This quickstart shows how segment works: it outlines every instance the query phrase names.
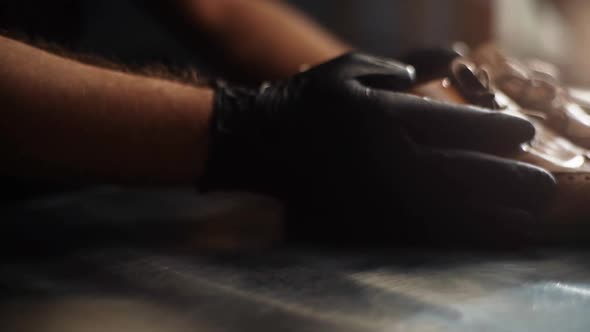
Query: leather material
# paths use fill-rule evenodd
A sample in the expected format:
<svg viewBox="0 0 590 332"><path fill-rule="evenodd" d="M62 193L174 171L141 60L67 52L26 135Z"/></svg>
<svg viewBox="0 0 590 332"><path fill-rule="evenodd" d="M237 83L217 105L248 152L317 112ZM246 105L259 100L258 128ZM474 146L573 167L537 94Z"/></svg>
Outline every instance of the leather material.
<svg viewBox="0 0 590 332"><path fill-rule="evenodd" d="M446 102L462 104L471 104L494 109L501 113L508 114L529 120L535 127L536 133L534 140L522 145L518 151L497 153L501 156L536 165L548 170L556 177L558 184L557 192L546 217L551 223L576 223L590 218L590 165L589 161L590 153L585 147L590 140L590 118L579 105L567 98L566 90L555 83L550 84L547 80L539 81L541 73L531 74L533 69L517 70L527 68L524 64L512 65L516 60L507 61L498 50L488 45L475 51L470 57L458 58L451 65L452 76L445 78L441 78L416 87L412 93ZM528 70L529 75L523 74ZM532 75L538 78L533 80Z"/></svg>
<svg viewBox="0 0 590 332"><path fill-rule="evenodd" d="M590 148L590 117L579 104L574 101L565 87L561 85L558 79L558 71L549 64L542 63L537 61L530 64L505 55L491 43L477 49L470 55L470 59L489 74L490 82L525 109L533 110L537 112L536 116L542 119L545 126L553 129L576 144L585 148Z"/></svg>

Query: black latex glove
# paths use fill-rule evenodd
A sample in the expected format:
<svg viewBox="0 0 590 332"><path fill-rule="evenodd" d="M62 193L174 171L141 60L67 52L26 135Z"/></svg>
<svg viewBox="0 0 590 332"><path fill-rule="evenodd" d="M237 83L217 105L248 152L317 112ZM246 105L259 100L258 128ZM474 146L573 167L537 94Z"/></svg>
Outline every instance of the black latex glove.
<svg viewBox="0 0 590 332"><path fill-rule="evenodd" d="M212 129L211 154L207 174L203 180L204 189L246 190L270 194L283 199L297 212L306 211L306 215L290 225L307 236L329 232L345 234L380 234L386 237L411 235L410 229L429 230L433 235L444 229L470 229L468 233L509 228L528 227L535 213L547 203L555 184L552 176L539 168L494 157L483 152L513 149L534 136L534 128L525 120L477 108L439 103L396 91L405 91L414 83L413 67L363 54L348 54L295 76L283 82L266 85L255 91L222 86L217 90Z"/></svg>
<svg viewBox="0 0 590 332"><path fill-rule="evenodd" d="M412 66L416 69L416 81L422 83L427 82L431 80L450 76L450 64L455 58L466 55L469 51L468 47L461 43L452 44L454 45L415 49L399 58L401 61Z"/></svg>

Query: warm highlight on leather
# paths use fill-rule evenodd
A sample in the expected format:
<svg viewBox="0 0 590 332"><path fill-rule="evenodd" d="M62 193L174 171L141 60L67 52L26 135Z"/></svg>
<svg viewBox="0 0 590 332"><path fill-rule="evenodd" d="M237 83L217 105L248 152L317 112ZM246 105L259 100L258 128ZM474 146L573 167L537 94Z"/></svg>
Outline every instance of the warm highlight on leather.
<svg viewBox="0 0 590 332"><path fill-rule="evenodd" d="M559 85L556 78L551 78L549 73L537 72L523 63L506 57L493 46L487 45L472 53L469 57L457 58L451 65L451 77L441 78L416 87L412 92L418 95L446 102L475 105L489 108L529 120L536 127L536 135L533 141L522 145L520 151L508 154L499 152L498 155L533 164L550 171L558 180L558 189L547 216L549 221L559 223L576 223L590 218L590 152L585 148L590 146L590 116L569 98L567 90Z"/></svg>

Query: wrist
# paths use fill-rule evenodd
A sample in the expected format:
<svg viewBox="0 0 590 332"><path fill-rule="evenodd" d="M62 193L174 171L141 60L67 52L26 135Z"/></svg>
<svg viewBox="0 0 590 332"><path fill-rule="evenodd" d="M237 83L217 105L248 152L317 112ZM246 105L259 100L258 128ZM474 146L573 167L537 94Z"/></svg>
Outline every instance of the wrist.
<svg viewBox="0 0 590 332"><path fill-rule="evenodd" d="M258 89L250 89L221 83L216 86L212 102L213 108L212 116L210 120L209 149L208 160L206 164L205 174L201 180L200 185L201 189L206 191L217 190L230 190L267 191L257 187L264 183L263 179L267 173L265 169L268 164L266 144L268 139L265 132L266 122L263 118L264 110L259 106L258 101L260 94Z"/></svg>

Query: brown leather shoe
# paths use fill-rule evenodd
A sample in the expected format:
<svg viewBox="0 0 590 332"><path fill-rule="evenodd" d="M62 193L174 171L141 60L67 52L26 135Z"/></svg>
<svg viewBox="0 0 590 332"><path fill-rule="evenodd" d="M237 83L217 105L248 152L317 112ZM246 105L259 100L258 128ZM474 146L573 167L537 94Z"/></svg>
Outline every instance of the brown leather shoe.
<svg viewBox="0 0 590 332"><path fill-rule="evenodd" d="M417 87L411 92L425 97L453 103L477 105L527 119L536 127L536 135L533 141L523 144L519 150L511 153L498 152L499 155L543 167L554 174L558 182L558 190L554 201L548 212L547 219L553 223L575 223L590 218L590 152L584 148L575 144L563 135L561 131L554 130L552 121L547 121L549 113L547 110L531 110L522 107L507 94L493 87L496 77L491 75L490 70L484 66L479 66L468 58L458 58L451 63L451 77L438 79ZM517 90L511 90L511 95L518 97ZM531 99L527 105L541 103ZM557 113L557 109L550 110Z"/></svg>
<svg viewBox="0 0 590 332"><path fill-rule="evenodd" d="M561 85L557 77L557 71L548 64L532 65L507 56L492 44L487 44L474 51L469 57L478 67L484 69L489 75L490 82L496 89L501 91L517 103L522 108L537 111L536 116L560 135L567 138L576 144L585 148L590 148L590 117L580 105L574 101L568 90Z"/></svg>

